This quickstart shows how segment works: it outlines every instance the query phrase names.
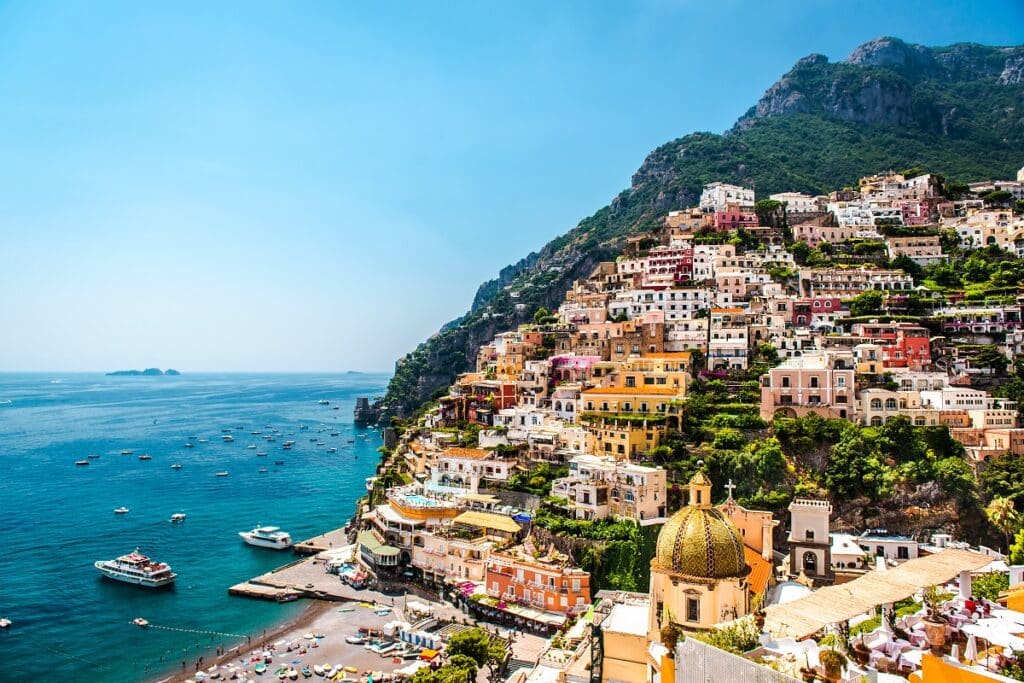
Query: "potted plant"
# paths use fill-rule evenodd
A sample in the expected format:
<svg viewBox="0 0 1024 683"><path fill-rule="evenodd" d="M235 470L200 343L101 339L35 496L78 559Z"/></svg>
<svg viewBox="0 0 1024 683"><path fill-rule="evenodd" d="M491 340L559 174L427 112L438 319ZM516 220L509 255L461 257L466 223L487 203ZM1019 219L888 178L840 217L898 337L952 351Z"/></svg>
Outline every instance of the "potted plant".
<svg viewBox="0 0 1024 683"><path fill-rule="evenodd" d="M827 681L838 681L842 674L842 670L847 662L846 656L836 650L830 649L826 649L819 652L819 659L824 669L824 674Z"/></svg>
<svg viewBox="0 0 1024 683"><path fill-rule="evenodd" d="M924 591L923 600L927 609L927 613L923 620L925 635L926 640L931 648L933 654L939 655L946 641L947 620L938 610L943 597L937 586L932 585Z"/></svg>

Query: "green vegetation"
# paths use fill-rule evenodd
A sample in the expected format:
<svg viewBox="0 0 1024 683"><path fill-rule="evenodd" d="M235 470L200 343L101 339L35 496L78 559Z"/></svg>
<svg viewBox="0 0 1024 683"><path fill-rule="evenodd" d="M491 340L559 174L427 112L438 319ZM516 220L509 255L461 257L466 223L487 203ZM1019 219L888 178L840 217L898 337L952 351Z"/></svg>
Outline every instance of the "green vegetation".
<svg viewBox="0 0 1024 683"><path fill-rule="evenodd" d="M578 565L591 574L592 592L603 589L613 589L633 591L645 591L649 584L649 559L653 556L660 525L643 527L630 520L604 520L586 521L565 517L561 511L549 508L542 508L535 513L534 524L547 530L553 534L568 539L583 539L594 542L586 545L573 558Z"/></svg>
<svg viewBox="0 0 1024 683"><path fill-rule="evenodd" d="M528 472L520 472L511 476L505 486L508 490L518 491L544 497L549 494L551 489L551 482L555 479L568 476L568 467L563 465L555 465L547 463L541 463Z"/></svg>
<svg viewBox="0 0 1024 683"><path fill-rule="evenodd" d="M713 628L706 631L693 632L690 636L720 649L740 655L759 646L760 630L757 626L752 615L748 615L719 628Z"/></svg>

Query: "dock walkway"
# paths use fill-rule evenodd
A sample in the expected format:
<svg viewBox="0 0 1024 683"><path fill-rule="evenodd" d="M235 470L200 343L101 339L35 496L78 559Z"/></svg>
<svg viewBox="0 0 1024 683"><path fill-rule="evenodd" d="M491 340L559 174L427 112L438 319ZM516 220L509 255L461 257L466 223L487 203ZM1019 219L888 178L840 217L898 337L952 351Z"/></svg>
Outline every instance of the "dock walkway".
<svg viewBox="0 0 1024 683"><path fill-rule="evenodd" d="M300 542L294 545L294 553L301 555L312 555L329 550L333 548L339 548L349 544L348 537L344 528L339 528Z"/></svg>

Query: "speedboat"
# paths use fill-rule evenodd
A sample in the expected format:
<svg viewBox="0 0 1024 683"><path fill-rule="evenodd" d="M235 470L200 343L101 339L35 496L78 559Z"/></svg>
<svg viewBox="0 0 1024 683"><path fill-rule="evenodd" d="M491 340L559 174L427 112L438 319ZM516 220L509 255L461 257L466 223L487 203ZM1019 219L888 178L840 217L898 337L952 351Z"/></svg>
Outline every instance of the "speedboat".
<svg viewBox="0 0 1024 683"><path fill-rule="evenodd" d="M129 509L126 507L122 506L114 509L114 513L117 514L125 514L129 513Z"/></svg>
<svg viewBox="0 0 1024 683"><path fill-rule="evenodd" d="M329 452L334 453L335 453L338 451L337 447L331 447L330 449L329 447Z"/></svg>
<svg viewBox="0 0 1024 683"><path fill-rule="evenodd" d="M171 465L171 469L178 470L182 469L182 465L177 463Z"/></svg>
<svg viewBox="0 0 1024 683"><path fill-rule="evenodd" d="M209 440L204 438L198 440L198 443L204 444L209 442Z"/></svg>
<svg viewBox="0 0 1024 683"><path fill-rule="evenodd" d="M90 464L89 460L79 460L75 462L76 467L77 466L86 466L90 465Z"/></svg>
<svg viewBox="0 0 1024 683"><path fill-rule="evenodd" d="M189 448L193 448L194 446L195 445L191 442L186 442L184 445L184 447Z"/></svg>
<svg viewBox="0 0 1024 683"><path fill-rule="evenodd" d="M152 458L153 457L147 454L143 454L138 456L139 461L140 460L151 460Z"/></svg>
<svg viewBox="0 0 1024 683"><path fill-rule="evenodd" d="M142 628L145 628L149 626L149 622L145 619L140 617L133 619L132 624L133 624Z"/></svg>
<svg viewBox="0 0 1024 683"><path fill-rule="evenodd" d="M230 472L226 471L220 471L215 473L216 478L217 477L228 477Z"/></svg>
<svg viewBox="0 0 1024 683"><path fill-rule="evenodd" d="M175 513L171 515L170 520L171 523L180 523L186 520L186 513Z"/></svg>
<svg viewBox="0 0 1024 683"><path fill-rule="evenodd" d="M259 474L260 473L267 473L268 471L269 470L265 467L262 467L258 469Z"/></svg>
<svg viewBox="0 0 1024 683"><path fill-rule="evenodd" d="M329 405L330 402L328 400L324 399L320 399L318 402L319 405Z"/></svg>
<svg viewBox="0 0 1024 683"><path fill-rule="evenodd" d="M268 453L264 452L257 452L256 455L258 457L266 457Z"/></svg>
<svg viewBox="0 0 1024 683"><path fill-rule="evenodd" d="M89 454L87 457L89 460L98 459L101 457L99 454Z"/></svg>
<svg viewBox="0 0 1024 683"><path fill-rule="evenodd" d="M247 446L247 449L256 449L256 445L255 444L251 444Z"/></svg>
<svg viewBox="0 0 1024 683"><path fill-rule="evenodd" d="M131 455L135 452L134 451L129 449L125 449L120 451L121 456L122 455Z"/></svg>
<svg viewBox="0 0 1024 683"><path fill-rule="evenodd" d="M10 619L6 618L0 618L0 629L5 629L10 627L13 623Z"/></svg>
<svg viewBox="0 0 1024 683"><path fill-rule="evenodd" d="M248 532L239 532L239 536L249 545L274 549L286 549L292 546L292 540L290 534L275 526L259 526Z"/></svg>
<svg viewBox="0 0 1024 683"><path fill-rule="evenodd" d="M226 435L222 436L222 438L223 442L227 443L234 442L234 437L229 434L230 435Z"/></svg>
<svg viewBox="0 0 1024 683"><path fill-rule="evenodd" d="M169 585L174 582L176 575L166 563L153 562L136 548L133 552L122 556L114 560L104 560L95 562L94 566L104 576L110 579L144 587L155 588Z"/></svg>

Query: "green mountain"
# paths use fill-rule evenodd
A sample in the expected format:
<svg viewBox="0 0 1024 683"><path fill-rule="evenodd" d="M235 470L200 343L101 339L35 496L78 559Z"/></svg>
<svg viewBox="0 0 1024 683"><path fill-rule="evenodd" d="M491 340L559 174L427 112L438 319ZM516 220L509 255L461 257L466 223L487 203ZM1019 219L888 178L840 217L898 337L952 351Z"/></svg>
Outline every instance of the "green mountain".
<svg viewBox="0 0 1024 683"><path fill-rule="evenodd" d="M572 229L480 286L469 313L449 324L397 362L384 403L398 413L409 413L474 365L477 347L499 332L530 319L538 306L556 307L575 278L585 277L599 262L616 256L625 238L654 226L668 211L695 205L703 184L717 180L753 185L760 196L788 190L821 193L856 183L859 177L883 170L919 166L959 181L1011 178L1024 162L1024 46L996 47L968 44L932 48L881 37L857 48L846 60L834 64L821 54L802 58L725 134L696 132L661 146L649 154L632 178L631 187Z"/></svg>

